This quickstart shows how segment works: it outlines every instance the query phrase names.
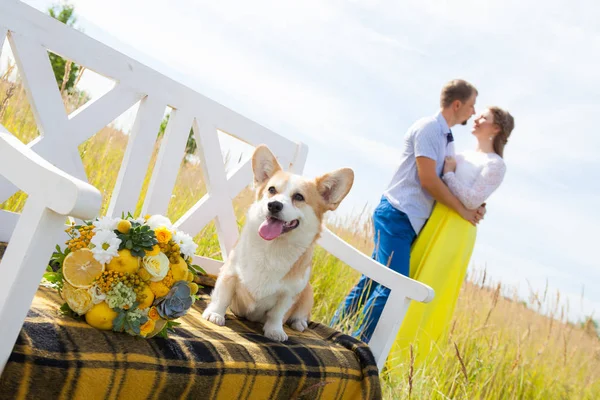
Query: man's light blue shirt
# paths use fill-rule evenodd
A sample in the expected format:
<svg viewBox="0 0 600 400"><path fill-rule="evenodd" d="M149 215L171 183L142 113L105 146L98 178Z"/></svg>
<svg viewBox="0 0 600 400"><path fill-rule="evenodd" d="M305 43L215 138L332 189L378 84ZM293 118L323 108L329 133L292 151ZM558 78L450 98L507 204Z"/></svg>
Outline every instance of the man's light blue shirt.
<svg viewBox="0 0 600 400"><path fill-rule="evenodd" d="M421 187L416 164L416 157L426 157L432 159L436 162L436 173L440 176L446 155L453 155L453 142L448 146L448 134L450 130L444 117L439 111L436 115L423 118L415 122L408 130L404 138L404 146L398 167L394 174L388 187L383 194L393 207L407 214L410 222L417 235L431 214L435 200Z"/></svg>

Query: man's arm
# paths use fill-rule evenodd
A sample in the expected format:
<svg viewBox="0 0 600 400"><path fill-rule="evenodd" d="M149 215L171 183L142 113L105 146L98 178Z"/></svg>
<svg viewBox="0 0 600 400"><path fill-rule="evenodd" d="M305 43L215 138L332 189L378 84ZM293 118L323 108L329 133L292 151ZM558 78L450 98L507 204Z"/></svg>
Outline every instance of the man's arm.
<svg viewBox="0 0 600 400"><path fill-rule="evenodd" d="M416 158L417 169L419 178L422 188L428 192L435 200L453 209L466 220L475 225L479 222L477 210L469 210L455 197L437 174L436 171L436 161L427 157L421 156Z"/></svg>

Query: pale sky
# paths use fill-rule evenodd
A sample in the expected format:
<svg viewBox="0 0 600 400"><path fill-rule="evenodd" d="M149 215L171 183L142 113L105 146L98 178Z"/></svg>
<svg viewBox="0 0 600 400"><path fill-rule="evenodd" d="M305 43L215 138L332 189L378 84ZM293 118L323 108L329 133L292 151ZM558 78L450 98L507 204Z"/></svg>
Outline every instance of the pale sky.
<svg viewBox="0 0 600 400"><path fill-rule="evenodd" d="M451 78L462 77L476 85L480 94L475 108L480 111L489 104L506 108L515 116L516 127L505 150L507 174L502 186L488 199L488 213L479 230L471 267L487 268L488 274L527 293L529 285L543 292L547 279L550 289L569 299L572 318L593 313L600 319L600 266L596 246L600 221L600 180L596 172L600 169L600 132L595 131L600 102L600 33L597 22L600 12L600 4L593 0L557 1L492 0L416 1L239 1L73 0L81 27L89 35L129 55L284 136L306 143L310 148L305 174L311 177L347 165L356 171L355 185L340 209L340 215L360 211L366 204L373 209L395 170L405 130L417 119L437 112L441 86ZM453 128L458 151L475 147L469 126ZM51 0L26 0L28 4L45 11ZM91 77L81 83L99 94L101 86ZM580 300L583 287L586 299Z"/></svg>

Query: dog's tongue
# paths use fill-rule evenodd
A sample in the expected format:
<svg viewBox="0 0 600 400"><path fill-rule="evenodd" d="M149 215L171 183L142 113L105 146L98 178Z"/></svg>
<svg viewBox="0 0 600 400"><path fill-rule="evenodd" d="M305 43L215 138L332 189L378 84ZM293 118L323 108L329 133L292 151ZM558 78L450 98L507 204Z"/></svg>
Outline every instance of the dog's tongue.
<svg viewBox="0 0 600 400"><path fill-rule="evenodd" d="M276 238L282 234L283 228L283 221L277 219L271 218L267 218L261 225L258 230L259 234L263 239L268 240L272 240Z"/></svg>

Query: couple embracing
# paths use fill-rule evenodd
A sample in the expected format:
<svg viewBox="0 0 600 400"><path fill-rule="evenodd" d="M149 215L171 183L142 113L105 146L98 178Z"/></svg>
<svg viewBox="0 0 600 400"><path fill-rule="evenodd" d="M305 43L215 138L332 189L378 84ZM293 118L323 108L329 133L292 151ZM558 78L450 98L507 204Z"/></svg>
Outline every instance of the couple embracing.
<svg viewBox="0 0 600 400"><path fill-rule="evenodd" d="M506 167L503 158L504 147L514 127L514 118L506 111L497 107L488 107L474 119L472 133L477 140L477 148L455 155L452 127L459 124L465 125L475 113L475 105L478 92L473 85L458 78L449 82L441 90L440 109L435 115L420 119L411 126L405 136L399 165L373 214L375 248L371 257L397 272L428 285L435 290L433 302L426 304L411 302L394 346L405 351L412 343L419 359L423 358L432 350L435 343L447 331L466 272L476 239L477 225L486 214L485 201L499 186L504 178ZM368 343L389 295L389 289L363 275L347 296L331 321L331 325L359 311L363 313L362 323L352 335Z"/></svg>

